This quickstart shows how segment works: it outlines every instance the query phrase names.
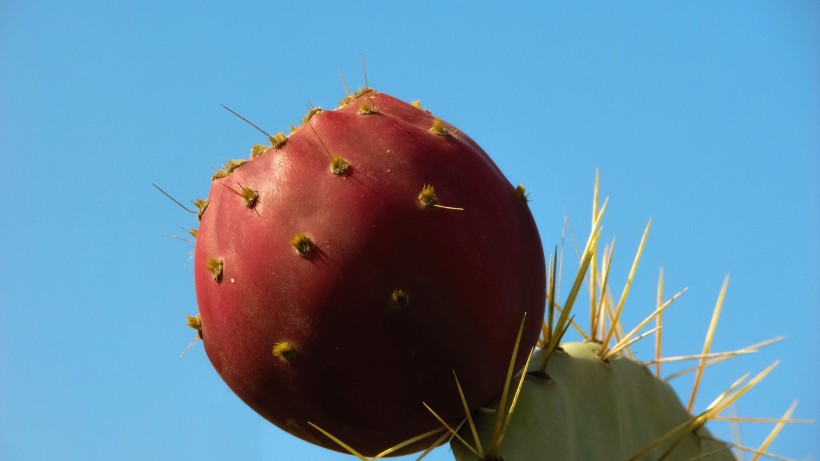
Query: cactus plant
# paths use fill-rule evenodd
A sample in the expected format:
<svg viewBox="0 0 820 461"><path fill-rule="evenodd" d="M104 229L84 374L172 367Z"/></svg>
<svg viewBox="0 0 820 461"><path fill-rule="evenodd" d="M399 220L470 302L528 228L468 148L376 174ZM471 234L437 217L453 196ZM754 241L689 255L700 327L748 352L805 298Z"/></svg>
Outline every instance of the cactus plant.
<svg viewBox="0 0 820 461"><path fill-rule="evenodd" d="M431 449L449 440L457 461L644 460L733 459L732 444L715 439L703 425L763 378L772 366L751 380L741 379L702 413L693 414L692 403L705 366L710 364L709 348L726 286L721 293L696 371L695 389L687 407L660 377L660 325L663 310L679 296L662 303L660 281L658 310L627 334L619 320L646 237L642 241L623 294L616 304L607 283L613 248L608 247L598 262L600 223L606 203L599 208L597 176L592 229L570 294L561 306L556 295L557 254L553 256L549 274L523 186L514 187L473 139L414 103L410 105L365 86L330 112L313 107L290 135L265 133L271 145L254 145L249 160L232 160L214 174L208 199L195 201L200 228L190 233L196 238L195 275L199 312L187 319L219 374L239 397L266 419L299 438L367 460ZM654 332L657 336L656 374L632 355L630 344ZM570 314L585 279L590 287L590 329L584 333ZM571 324L584 336L584 343L561 343ZM657 329L638 335L652 319L659 324ZM792 407L774 433L790 418ZM767 441L756 452L765 454Z"/></svg>
<svg viewBox="0 0 820 461"><path fill-rule="evenodd" d="M681 461L701 457L715 461L734 460L726 444L716 440L701 425L685 426L690 417L673 390L641 364L622 356L603 361L599 357L601 344L593 342L562 344L562 350L555 352L544 375L539 375L538 363L547 356L544 350L537 350L531 359L531 367L518 396L517 405L495 459L516 460L554 459L559 460L624 460L633 459ZM491 447L496 418L491 414L479 413L475 419L480 437ZM457 441L452 444L457 461L478 459L465 443ZM659 436L667 433L673 434L665 440Z"/></svg>
<svg viewBox="0 0 820 461"><path fill-rule="evenodd" d="M543 335L525 367L520 370L514 384L511 364L506 386L498 397L479 411L464 417L459 431L442 421L452 436L451 447L457 461L543 460L582 461L594 460L659 461L706 459L720 461L736 460L731 450L751 450L746 447L717 439L704 426L761 381L777 364L773 364L751 379L744 375L702 412L692 415L692 408L705 367L740 354L753 352L783 338L775 338L733 352L711 354L710 348L728 284L728 276L718 298L701 354L679 358L697 360L699 365L671 376L694 372L696 377L688 405L684 405L665 379L661 379L662 314L685 290L663 300L663 271L660 276L656 310L627 333L619 321L645 244L650 225L646 228L620 299L616 302L608 285L614 242L604 250L599 267L596 262L601 220L607 201L598 209L598 179L596 175L592 232L587 242L572 289L565 303L559 307L557 298L555 254L550 272L549 307ZM569 317L584 279L590 284L590 328L585 331ZM630 346L653 333L656 337L656 355L650 363L640 362L631 352ZM778 422L768 439L755 452L755 459L762 455L772 456L764 451L786 422L790 422L794 404ZM584 342L561 342L571 324L584 337ZM656 327L640 334L653 321ZM511 398L511 385L518 383Z"/></svg>

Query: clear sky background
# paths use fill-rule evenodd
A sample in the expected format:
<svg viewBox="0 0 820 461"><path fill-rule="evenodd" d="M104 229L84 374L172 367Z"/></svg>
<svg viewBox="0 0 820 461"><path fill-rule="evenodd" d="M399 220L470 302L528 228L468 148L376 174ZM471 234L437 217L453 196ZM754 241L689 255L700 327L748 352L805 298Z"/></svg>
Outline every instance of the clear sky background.
<svg viewBox="0 0 820 461"><path fill-rule="evenodd" d="M178 357L193 336L184 319L196 311L191 262L192 244L161 236L195 226L194 219L150 186L155 181L180 200L205 198L213 169L228 159L247 156L251 145L266 139L218 106L226 103L272 133L296 122L310 103L330 108L344 95L339 69L352 87L363 83L359 54L366 58L369 85L406 100L416 99L478 141L514 183L526 184L546 249L559 244L565 215L583 241L587 233L595 171L600 168L602 194L610 197L603 241L618 237L612 282L619 293L648 217L653 226L623 322L630 327L653 309L658 270L665 268L667 294L690 287L665 317L669 354L698 353L724 276L732 277L713 350L732 350L782 334L788 339L756 354L708 370L696 409L702 409L744 371L757 372L779 357L783 362L762 384L739 402L737 412L742 416L779 417L794 400L800 401L795 417L819 420L820 142L820 3L810 1L570 2L378 2L4 1L0 5L0 269L0 460L343 460L352 458L308 446L268 424L233 396L211 367L200 344ZM788 426L769 451L796 459L820 459L818 425ZM758 446L771 426L743 424L744 444ZM682 394L691 388L691 377L673 381ZM452 459L446 447L427 458L434 461ZM730 438L728 425L714 424L712 430Z"/></svg>

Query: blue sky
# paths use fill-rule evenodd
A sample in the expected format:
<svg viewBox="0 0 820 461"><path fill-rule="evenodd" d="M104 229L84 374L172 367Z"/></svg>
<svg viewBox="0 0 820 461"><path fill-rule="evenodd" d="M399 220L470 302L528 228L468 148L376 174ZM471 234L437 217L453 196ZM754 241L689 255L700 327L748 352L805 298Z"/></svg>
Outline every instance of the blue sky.
<svg viewBox="0 0 820 461"><path fill-rule="evenodd" d="M600 168L602 194L610 197L603 239L618 238L612 282L621 287L648 217L653 226L623 322L630 327L652 310L659 268L665 268L667 293L690 287L666 316L667 350L673 354L698 353L724 275L732 278L713 350L732 350L782 334L788 339L763 351L707 371L697 408L701 409L745 371L758 371L779 357L781 365L736 407L743 416L779 417L795 398L801 402L794 417L820 420L818 338L820 294L820 4L811 1L641 2L511 2L502 7L490 2L274 2L4 1L0 7L0 155L5 173L0 188L3 221L0 236L0 460L342 460L351 458L308 446L264 422L230 393L210 366L200 345L178 358L192 337L183 317L196 312L189 244L160 235L196 225L193 218L150 187L154 181L183 201L206 196L213 169L265 139L218 106L226 103L272 133L296 122L310 103L331 108L344 94L338 70L352 87L363 84L359 55L366 57L369 85L409 101L416 99L481 143L513 182L526 184L545 248L559 244L565 215L580 235L587 231L594 173ZM787 427L769 451L796 459L820 459L817 424ZM757 447L771 426L742 425L744 443ZM452 459L445 447L427 458L434 461ZM691 378L673 382L685 394ZM729 437L727 425L714 425L716 433Z"/></svg>

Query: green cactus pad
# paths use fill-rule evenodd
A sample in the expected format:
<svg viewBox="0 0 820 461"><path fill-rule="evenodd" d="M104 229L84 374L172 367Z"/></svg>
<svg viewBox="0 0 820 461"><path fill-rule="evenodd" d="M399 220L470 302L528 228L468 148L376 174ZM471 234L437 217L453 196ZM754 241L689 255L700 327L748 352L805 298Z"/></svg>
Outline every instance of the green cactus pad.
<svg viewBox="0 0 820 461"><path fill-rule="evenodd" d="M619 355L602 362L598 355L601 345L595 342L565 344L550 356L545 378L536 376L546 352L539 350L535 352L530 363L529 373L525 378L507 429L495 456L486 454L482 460L527 461L617 461L683 460L735 461L728 445L715 439L702 425L692 430L682 429L694 418L685 409L673 389L654 375L642 364ZM497 416L496 412L479 411L473 417L485 453L490 453ZM450 445L457 461L476 461L482 459L455 437ZM474 444L471 428L465 423L459 434L465 441ZM497 409L500 403L497 399L487 407Z"/></svg>

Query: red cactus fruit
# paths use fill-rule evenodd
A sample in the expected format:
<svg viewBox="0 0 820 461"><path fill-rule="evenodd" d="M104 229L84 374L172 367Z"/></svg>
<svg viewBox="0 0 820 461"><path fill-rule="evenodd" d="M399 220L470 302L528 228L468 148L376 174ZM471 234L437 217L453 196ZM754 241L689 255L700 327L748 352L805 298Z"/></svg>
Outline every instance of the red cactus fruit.
<svg viewBox="0 0 820 461"><path fill-rule="evenodd" d="M203 342L210 361L229 387L261 416L294 435L334 450L340 447L308 423L315 424L364 454L374 454L419 434L440 427L423 402L449 422L465 415L453 380L454 371L473 410L501 391L520 324L527 313L516 365L520 368L537 340L543 316L546 278L542 246L522 189L511 185L484 151L467 136L418 107L369 89L350 97L335 111L314 110L290 136L271 136L272 147L254 149L250 161L231 161L214 178L208 201L199 205L201 220L195 252L195 276ZM433 442L427 438L393 454L415 452Z"/></svg>

